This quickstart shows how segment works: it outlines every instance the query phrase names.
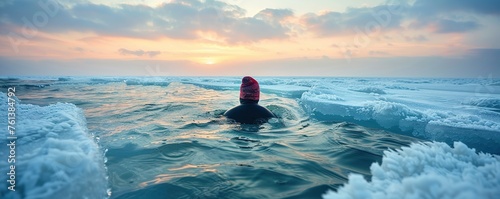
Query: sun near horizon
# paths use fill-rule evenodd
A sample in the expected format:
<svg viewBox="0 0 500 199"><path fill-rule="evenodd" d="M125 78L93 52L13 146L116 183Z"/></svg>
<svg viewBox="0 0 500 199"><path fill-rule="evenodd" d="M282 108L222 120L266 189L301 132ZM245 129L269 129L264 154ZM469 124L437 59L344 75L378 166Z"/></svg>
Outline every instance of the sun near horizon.
<svg viewBox="0 0 500 199"><path fill-rule="evenodd" d="M213 65L217 63L212 59L207 59L205 62L205 64L209 65Z"/></svg>

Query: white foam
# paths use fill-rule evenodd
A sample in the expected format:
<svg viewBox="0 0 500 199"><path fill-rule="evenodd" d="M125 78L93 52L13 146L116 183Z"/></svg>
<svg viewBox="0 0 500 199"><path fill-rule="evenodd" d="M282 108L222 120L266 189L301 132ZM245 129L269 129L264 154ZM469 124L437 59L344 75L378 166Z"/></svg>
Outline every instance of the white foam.
<svg viewBox="0 0 500 199"><path fill-rule="evenodd" d="M88 132L83 111L72 104L64 103L59 103L43 107L26 104L17 104L16 117L16 192L7 190L7 175L0 175L0 197L5 198L83 198L108 198L108 185L103 155L93 138ZM7 115L3 114L0 119L1 133L0 142L2 147L6 147L5 143L10 142L6 137ZM0 108L0 112L7 113L7 101L5 93L0 93ZM0 173L6 174L10 165L5 161L0 161ZM3 149L0 152L0 157L7 158L9 152Z"/></svg>
<svg viewBox="0 0 500 199"><path fill-rule="evenodd" d="M500 194L500 158L489 154L477 153L460 142L455 142L453 149L444 143L435 142L431 143L415 143L408 147L404 147L400 150L394 151L385 151L381 164L373 163L370 168L372 176L371 181L367 181L360 174L350 174L347 183L336 191L328 191L322 198L327 199L376 199L381 198L407 199L420 198L437 199L476 198L480 199L497 198Z"/></svg>

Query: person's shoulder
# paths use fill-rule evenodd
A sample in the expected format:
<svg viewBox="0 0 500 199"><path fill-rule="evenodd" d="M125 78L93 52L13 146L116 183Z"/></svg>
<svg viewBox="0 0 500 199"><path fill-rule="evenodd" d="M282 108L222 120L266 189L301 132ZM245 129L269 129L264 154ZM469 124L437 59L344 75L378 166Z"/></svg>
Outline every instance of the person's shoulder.
<svg viewBox="0 0 500 199"><path fill-rule="evenodd" d="M244 107L241 106L243 105L238 105L236 106L231 108L224 113L224 115L229 116L236 113L240 112Z"/></svg>
<svg viewBox="0 0 500 199"><path fill-rule="evenodd" d="M228 110L224 113L225 116L229 118L271 118L276 116L268 109L260 105L256 104L241 104L239 105L234 107Z"/></svg>
<svg viewBox="0 0 500 199"><path fill-rule="evenodd" d="M259 107L251 105L244 104L240 104L240 105L235 106L226 111L224 115L235 113L239 113L237 114L253 109L259 109Z"/></svg>
<svg viewBox="0 0 500 199"><path fill-rule="evenodd" d="M256 107L253 107L257 113L258 112L261 116L261 117L272 118L270 117L275 117L275 116L270 110L263 106L256 104Z"/></svg>

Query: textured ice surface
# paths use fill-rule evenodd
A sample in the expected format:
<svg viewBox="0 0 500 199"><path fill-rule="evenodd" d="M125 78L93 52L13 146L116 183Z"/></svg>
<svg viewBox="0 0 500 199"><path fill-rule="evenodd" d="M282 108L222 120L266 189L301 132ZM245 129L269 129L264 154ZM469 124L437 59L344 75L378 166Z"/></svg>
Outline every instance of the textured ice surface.
<svg viewBox="0 0 500 199"><path fill-rule="evenodd" d="M408 147L404 147L400 150L394 151L385 151L383 159L381 164L373 163L370 168L372 175L371 181L365 180L360 174L351 174L347 183L340 188L336 192L330 191L323 196L324 199L376 199L380 198L415 199L420 198L437 199L476 198L481 199L492 198L497 198L500 194L500 159L489 154L479 153L460 142L455 142L453 148L444 143L434 142L432 143L415 143Z"/></svg>
<svg viewBox="0 0 500 199"><path fill-rule="evenodd" d="M8 153L6 145L12 140L7 140L7 115L3 114L0 121L1 133L0 141L2 148L0 152L0 157L6 157L5 161L0 161L0 186L0 198L18 199L23 198L29 199L34 198L107 198L108 185L104 163L104 157L93 137L88 132L83 111L72 104L64 103L58 103L53 105L43 107L27 104L17 104L15 131L17 137L16 144L16 160L15 164L16 180L15 192L7 189L7 175L10 164L7 160ZM0 108L0 112L7 113L7 99L5 93L0 93Z"/></svg>

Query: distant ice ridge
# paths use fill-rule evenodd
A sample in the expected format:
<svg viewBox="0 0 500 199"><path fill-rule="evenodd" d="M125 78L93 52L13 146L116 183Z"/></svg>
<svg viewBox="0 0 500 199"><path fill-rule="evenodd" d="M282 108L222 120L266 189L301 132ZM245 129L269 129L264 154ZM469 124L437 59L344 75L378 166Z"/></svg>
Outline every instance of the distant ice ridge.
<svg viewBox="0 0 500 199"><path fill-rule="evenodd" d="M153 86L167 86L170 84L171 80L166 78L158 77L150 77L146 78L129 78L126 80L124 80L125 84L131 86L129 85L134 85Z"/></svg>
<svg viewBox="0 0 500 199"><path fill-rule="evenodd" d="M472 100L465 102L463 102L463 104L475 106L489 108L500 110L500 99L488 98L482 98L478 99Z"/></svg>
<svg viewBox="0 0 500 199"><path fill-rule="evenodd" d="M412 82L404 84L398 81L380 79L368 81L357 81L353 79L334 83L322 82L303 93L300 99L303 106L316 119L323 120L346 121L358 123L367 126L377 128L381 127L392 132L405 134L434 141L440 141L451 144L455 141L460 141L471 147L479 150L496 154L500 154L500 88L492 87L484 90L496 91L492 93L478 93L477 90L481 90L481 84L466 84L467 80L461 84L457 79L452 84L436 80L428 81L424 84L416 84ZM418 87L414 89L403 89L410 87Z"/></svg>
<svg viewBox="0 0 500 199"><path fill-rule="evenodd" d="M479 153L460 142L455 142L453 148L444 143L438 142L430 143L414 143L409 147L404 147L400 150L394 151L385 151L381 164L373 163L370 168L372 176L370 183L358 174L351 174L346 184L335 192L329 191L323 195L323 199L416 199L421 198L434 199L466 199L470 198L485 199L494 199L500 197L500 158L489 154Z"/></svg>
<svg viewBox="0 0 500 199"><path fill-rule="evenodd" d="M7 161L9 151L5 149L8 142L7 137L7 99L5 93L0 93L0 112L3 113L0 119L0 146L1 144L0 156L4 161L0 161L0 180L0 198L18 199L23 198L27 199L90 198L108 198L108 185L103 155L93 137L88 131L83 111L72 104L60 103L43 107L27 104L17 104L16 119L16 174L16 192L7 189L7 175L10 165Z"/></svg>

